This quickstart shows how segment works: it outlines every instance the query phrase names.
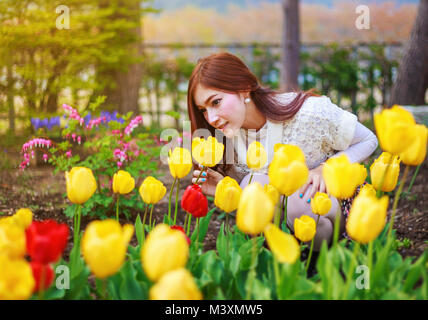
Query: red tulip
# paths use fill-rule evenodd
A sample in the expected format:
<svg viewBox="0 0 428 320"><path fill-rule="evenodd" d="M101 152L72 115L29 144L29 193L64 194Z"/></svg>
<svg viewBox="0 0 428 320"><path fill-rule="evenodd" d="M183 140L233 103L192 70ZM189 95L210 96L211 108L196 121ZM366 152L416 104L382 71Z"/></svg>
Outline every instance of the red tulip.
<svg viewBox="0 0 428 320"><path fill-rule="evenodd" d="M43 271L43 279L44 277L43 286L43 290L45 290L50 287L53 281L54 277L54 273L51 265L49 264L45 264L38 262L32 261L30 263L32 270L33 276L36 284L34 290L34 292L38 292L41 288L42 276L42 269Z"/></svg>
<svg viewBox="0 0 428 320"><path fill-rule="evenodd" d="M186 238L187 241L190 247L191 242L190 238L187 236L185 230L184 231L183 227L175 225L174 225L169 228L173 229L178 230L182 232Z"/></svg>
<svg viewBox="0 0 428 320"><path fill-rule="evenodd" d="M46 220L41 222L35 221L26 229L26 242L27 252L33 261L45 264L56 262L60 257L66 246L69 232L68 228L66 224L59 224L53 220Z"/></svg>
<svg viewBox="0 0 428 320"><path fill-rule="evenodd" d="M207 199L203 193L200 186L196 184L192 184L187 187L184 193L181 201L181 205L183 209L191 214L196 218L198 218L206 216L208 211L208 203Z"/></svg>

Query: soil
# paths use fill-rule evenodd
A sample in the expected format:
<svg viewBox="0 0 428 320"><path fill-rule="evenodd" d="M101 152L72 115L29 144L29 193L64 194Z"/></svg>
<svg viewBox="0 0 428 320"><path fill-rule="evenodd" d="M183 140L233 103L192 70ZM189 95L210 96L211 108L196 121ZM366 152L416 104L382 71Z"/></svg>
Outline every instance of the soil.
<svg viewBox="0 0 428 320"><path fill-rule="evenodd" d="M72 234L73 220L65 216L64 210L70 203L65 196L66 190L64 173L54 175L52 166L45 165L32 165L23 171L13 168L0 168L0 216L11 215L20 208L27 207L33 210L35 220L53 219L62 223L67 223L70 227L69 241L63 257L67 260L73 243ZM394 223L397 237L400 241L398 250L403 257L412 256L420 256L428 246L428 197L426 188L428 175L428 169L427 160L420 168L410 194L407 190L414 172L415 168L411 166L404 188L404 193L400 199ZM216 209L213 215L204 244L205 250L215 249L217 236L222 222L224 222L224 216ZM164 213L168 213L168 194L154 207L153 216L156 221L160 222ZM167 166L159 165L159 171L165 173L161 179L169 191L173 182ZM1 157L9 157L9 162L18 166L20 162L19 153L8 150L8 153L2 152ZM179 200L185 189L192 182L190 173L187 178L180 180ZM128 221L123 216L120 220L121 223L134 223L138 213L142 218L143 212L134 211ZM185 213L178 204L177 225L183 225ZM83 215L81 223L81 230L84 230L87 224L96 218ZM137 241L134 234L131 243L136 245ZM214 204L210 200L209 209L214 208ZM172 213L174 211L174 203L175 195L173 195ZM112 205L112 218L115 214L115 210ZM192 219L191 231L196 220ZM391 214L393 197L389 208ZM233 216L229 223L234 224Z"/></svg>

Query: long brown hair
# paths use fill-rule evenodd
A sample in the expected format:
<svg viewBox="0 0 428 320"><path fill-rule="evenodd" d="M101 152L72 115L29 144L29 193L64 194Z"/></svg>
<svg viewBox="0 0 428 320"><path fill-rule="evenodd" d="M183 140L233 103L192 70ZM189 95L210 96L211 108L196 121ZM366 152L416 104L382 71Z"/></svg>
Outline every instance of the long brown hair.
<svg viewBox="0 0 428 320"><path fill-rule="evenodd" d="M288 104L284 105L274 97L281 92L267 88L261 87L257 78L249 69L241 59L234 55L226 52L212 54L199 60L193 71L189 80L187 97L188 107L188 112L191 123L191 130L192 136L196 129L205 128L209 130L214 138L216 129L208 123L202 113L197 107L194 98L195 91L198 84L207 87L230 93L249 92L251 97L259 111L269 119L275 121L282 121L290 119L297 113L307 98L311 96L318 96L311 91L305 92L298 92L297 96Z"/></svg>

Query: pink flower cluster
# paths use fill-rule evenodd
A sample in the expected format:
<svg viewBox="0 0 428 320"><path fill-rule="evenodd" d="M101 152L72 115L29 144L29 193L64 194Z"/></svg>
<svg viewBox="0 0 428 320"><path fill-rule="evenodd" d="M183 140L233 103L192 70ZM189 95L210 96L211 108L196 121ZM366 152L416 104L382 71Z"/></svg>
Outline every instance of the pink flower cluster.
<svg viewBox="0 0 428 320"><path fill-rule="evenodd" d="M72 135L71 133L71 137L74 143L75 142L76 142L77 139L77 142L80 146L81 142L81 136L77 136L74 132ZM65 138L68 139L70 138L70 134L66 134Z"/></svg>
<svg viewBox="0 0 428 320"><path fill-rule="evenodd" d="M66 104L63 104L63 109L70 112L70 118L74 119L78 121L79 121L80 125L82 126L84 122L84 118L81 117L77 110Z"/></svg>
<svg viewBox="0 0 428 320"><path fill-rule="evenodd" d="M124 161L129 157L126 154L126 152L117 148L116 148L113 153L115 158L117 158L122 164L123 162Z"/></svg>
<svg viewBox="0 0 428 320"><path fill-rule="evenodd" d="M143 122L143 119L141 115L137 116L133 119L131 121L127 127L126 127L124 131L126 135L130 135L135 128L141 123Z"/></svg>
<svg viewBox="0 0 428 320"><path fill-rule="evenodd" d="M19 167L20 169L24 169L28 166L29 166L30 159L30 155L28 153L29 150L31 150L31 157L34 158L34 150L30 149L41 147L39 148L44 148L44 147L48 148L52 147L53 144L51 140L47 139L39 138L35 138L23 144L21 152L23 153L23 157L24 159L21 163ZM46 162L47 160L47 155L45 154L44 153L43 158Z"/></svg>
<svg viewBox="0 0 428 320"><path fill-rule="evenodd" d="M88 129L92 129L95 125L97 127L102 123L106 123L107 121L106 117L104 116L105 117L100 117L96 119L90 120L88 125L86 125L87 130Z"/></svg>

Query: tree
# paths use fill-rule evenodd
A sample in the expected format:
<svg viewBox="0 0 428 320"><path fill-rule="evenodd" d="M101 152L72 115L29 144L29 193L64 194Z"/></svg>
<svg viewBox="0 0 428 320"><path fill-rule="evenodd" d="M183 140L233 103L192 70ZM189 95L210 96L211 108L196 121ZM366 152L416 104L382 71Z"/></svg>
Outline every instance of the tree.
<svg viewBox="0 0 428 320"><path fill-rule="evenodd" d="M283 0L283 35L282 44L283 48L282 55L282 88L287 91L298 90L299 59L300 49L300 37L299 14L299 0Z"/></svg>
<svg viewBox="0 0 428 320"><path fill-rule="evenodd" d="M393 87L391 96L390 105L397 104L401 104L420 105L425 104L425 94L428 87L428 0L420 0L417 16L411 32L410 39L405 49L398 71L398 75Z"/></svg>

